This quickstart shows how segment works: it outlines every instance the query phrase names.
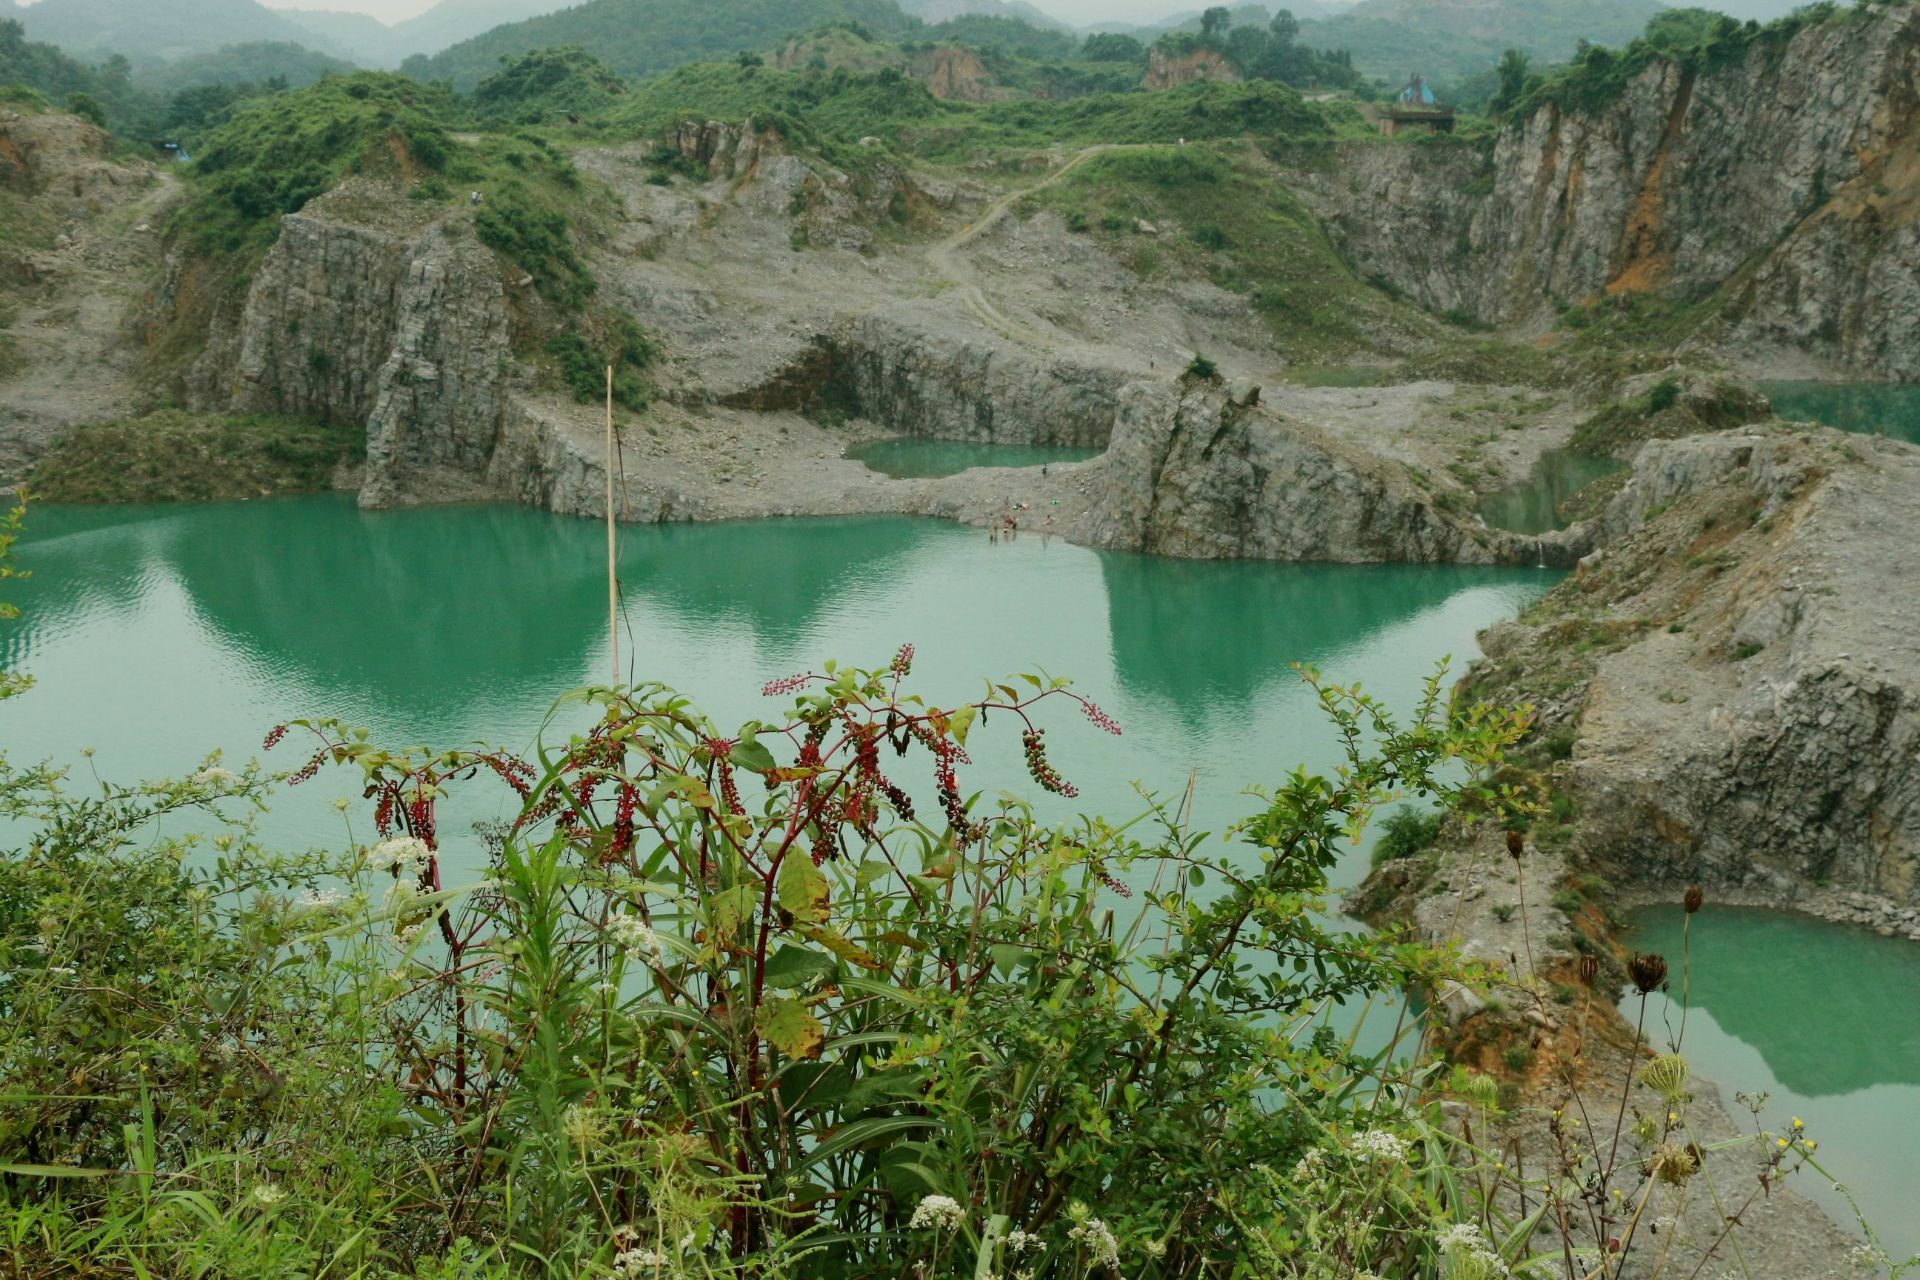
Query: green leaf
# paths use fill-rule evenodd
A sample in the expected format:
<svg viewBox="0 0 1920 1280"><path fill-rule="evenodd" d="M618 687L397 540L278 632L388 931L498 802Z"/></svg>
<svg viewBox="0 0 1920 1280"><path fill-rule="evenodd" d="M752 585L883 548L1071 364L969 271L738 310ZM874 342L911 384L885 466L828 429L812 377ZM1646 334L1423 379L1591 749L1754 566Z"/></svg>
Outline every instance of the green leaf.
<svg viewBox="0 0 1920 1280"><path fill-rule="evenodd" d="M756 1029L765 1040L788 1057L803 1060L810 1060L819 1058L824 1038L824 1028L803 1002L789 997L773 997L761 1004L755 1015Z"/></svg>
<svg viewBox="0 0 1920 1280"><path fill-rule="evenodd" d="M783 945L767 960L763 973L765 985L777 990L796 990L806 987L815 980L830 980L838 970L833 958L825 954L788 943Z"/></svg>
<svg viewBox="0 0 1920 1280"><path fill-rule="evenodd" d="M755 885L748 882L716 893L708 900L707 913L713 931L727 942L735 939L752 920L757 896Z"/></svg>
<svg viewBox="0 0 1920 1280"><path fill-rule="evenodd" d="M764 773L776 768L776 761L770 750L756 740L743 740L735 745L729 753L728 759L734 766L758 773Z"/></svg>
<svg viewBox="0 0 1920 1280"><path fill-rule="evenodd" d="M829 886L826 878L804 851L790 851L783 861L776 881L776 898L780 906L800 922L806 924L820 924L826 922Z"/></svg>
<svg viewBox="0 0 1920 1280"><path fill-rule="evenodd" d="M988 949L997 970L1004 976L1010 976L1028 954L1027 949L1014 944L1003 943L991 945Z"/></svg>

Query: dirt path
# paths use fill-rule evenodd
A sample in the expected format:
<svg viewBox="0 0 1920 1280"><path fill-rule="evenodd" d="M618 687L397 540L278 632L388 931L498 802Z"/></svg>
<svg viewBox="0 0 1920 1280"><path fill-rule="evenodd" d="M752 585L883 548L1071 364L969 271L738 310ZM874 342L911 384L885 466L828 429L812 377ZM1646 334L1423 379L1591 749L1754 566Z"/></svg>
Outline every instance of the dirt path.
<svg viewBox="0 0 1920 1280"><path fill-rule="evenodd" d="M1051 351L1061 344L1059 337L1019 323L1000 311L984 293L970 264L962 256L962 251L997 227L1018 204L1062 181L1088 159L1102 154L1151 149L1147 144L1100 144L1083 149L1038 183L1013 191L993 202L977 220L927 249L926 261L950 287L949 292L974 319L1016 344Z"/></svg>
<svg viewBox="0 0 1920 1280"><path fill-rule="evenodd" d="M17 315L6 333L26 368L0 387L0 484L18 479L56 435L72 425L126 415L137 400L135 344L128 340L131 310L161 257L161 222L181 191L178 178L160 169L148 187L115 208L67 227L67 245L34 256L44 280L16 294Z"/></svg>

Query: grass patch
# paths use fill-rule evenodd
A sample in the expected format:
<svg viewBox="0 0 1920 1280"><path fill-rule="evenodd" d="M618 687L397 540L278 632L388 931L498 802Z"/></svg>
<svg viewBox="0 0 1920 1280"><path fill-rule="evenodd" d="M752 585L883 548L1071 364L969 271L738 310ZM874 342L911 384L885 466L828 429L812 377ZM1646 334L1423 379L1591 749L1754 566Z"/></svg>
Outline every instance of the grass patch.
<svg viewBox="0 0 1920 1280"><path fill-rule="evenodd" d="M36 466L28 487L39 499L59 503L149 503L234 500L327 490L340 463L361 456L365 441L358 428L315 425L272 416L202 416L169 409L140 418L79 426L62 436Z"/></svg>
<svg viewBox="0 0 1920 1280"><path fill-rule="evenodd" d="M1193 145L1102 155L1087 161L1059 184L1038 194L1035 203L1066 215L1079 211L1098 229L1090 232L1144 276L1172 269L1201 277L1248 298L1285 350L1313 366L1389 350L1396 337L1411 340L1431 326L1413 310L1373 290L1353 274L1304 205L1251 161L1218 148ZM1141 220L1159 225L1162 234L1150 238L1132 230Z"/></svg>

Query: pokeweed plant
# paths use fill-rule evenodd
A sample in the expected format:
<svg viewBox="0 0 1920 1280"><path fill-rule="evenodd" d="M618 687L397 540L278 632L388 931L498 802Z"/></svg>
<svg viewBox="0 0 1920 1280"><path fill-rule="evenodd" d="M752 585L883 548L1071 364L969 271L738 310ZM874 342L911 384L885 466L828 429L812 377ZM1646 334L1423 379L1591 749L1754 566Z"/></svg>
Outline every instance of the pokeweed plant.
<svg viewBox="0 0 1920 1280"><path fill-rule="evenodd" d="M1044 823L1026 801L965 794L959 775L991 722L1012 721L1036 786L1061 797L1077 794L1048 758L1045 706L1074 703L1102 731L1120 727L1062 681L1018 676L965 706L938 708L907 691L911 646L879 671L834 667L767 686L789 709L725 735L681 696L659 685L577 692L555 714L590 713L591 726L523 759L496 752L388 752L338 721L295 722L317 745L296 781L329 764L359 768L377 832L366 865L395 879L383 908L401 951L407 996L383 1006L386 1069L448 1145L437 1207L449 1237L502 1231L530 1255L648 1274L783 1268L804 1274L892 1275L915 1266L900 1241L918 1234L941 1270L1076 1275L1120 1265L1144 1275L1231 1274L1245 1265L1243 1218L1256 1215L1272 1239L1309 1208L1274 1191L1272 1170L1367 1139L1397 1152L1415 1081L1396 1075L1390 1048L1365 1055L1325 1021L1329 1007L1470 974L1446 955L1387 936L1337 931L1320 916L1335 855L1382 802L1406 793L1485 806L1520 803L1489 781L1525 719L1451 705L1436 674L1406 725L1366 693L1309 679L1345 750L1334 775L1290 774L1224 842L1190 832L1158 803L1132 822ZM456 786L484 773L512 789L519 813L490 836L491 870L476 887L447 886L438 811ZM1390 1218L1353 1249L1353 1261L1389 1270L1436 1254L1432 1225L1447 1196L1377 1201Z"/></svg>

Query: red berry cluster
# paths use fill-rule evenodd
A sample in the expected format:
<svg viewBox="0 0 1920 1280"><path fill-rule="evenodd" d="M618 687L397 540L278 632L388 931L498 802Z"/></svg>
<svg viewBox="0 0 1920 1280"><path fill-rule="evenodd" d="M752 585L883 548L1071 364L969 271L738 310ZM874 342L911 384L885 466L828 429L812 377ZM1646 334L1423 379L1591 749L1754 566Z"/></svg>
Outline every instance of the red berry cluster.
<svg viewBox="0 0 1920 1280"><path fill-rule="evenodd" d="M744 815L745 810L739 794L730 755L737 742L730 739L714 738L708 740L705 745L715 763L717 779L723 803L728 813L734 815Z"/></svg>
<svg viewBox="0 0 1920 1280"><path fill-rule="evenodd" d="M1082 709L1089 721L1096 727L1115 736L1121 735L1122 731L1120 724L1112 717L1091 700L1082 700Z"/></svg>
<svg viewBox="0 0 1920 1280"><path fill-rule="evenodd" d="M1068 798L1078 797L1078 788L1065 780L1045 757L1044 730L1030 728L1023 732L1022 739L1028 771L1035 782L1048 792Z"/></svg>
<svg viewBox="0 0 1920 1280"><path fill-rule="evenodd" d="M797 691L806 685L811 677L805 674L799 674L776 679L767 683L763 688L763 696L773 697L786 695Z"/></svg>
<svg viewBox="0 0 1920 1280"><path fill-rule="evenodd" d="M909 675L915 654L915 647L911 642L902 646L892 661L890 668L891 673L897 677L903 678Z"/></svg>

